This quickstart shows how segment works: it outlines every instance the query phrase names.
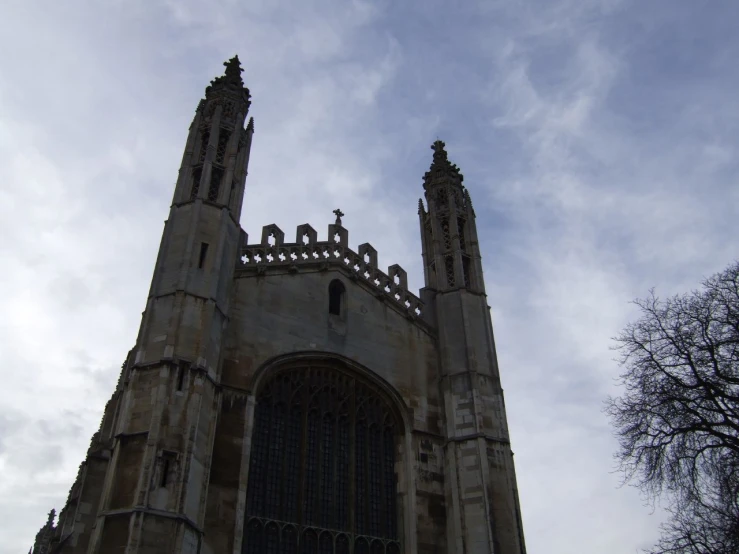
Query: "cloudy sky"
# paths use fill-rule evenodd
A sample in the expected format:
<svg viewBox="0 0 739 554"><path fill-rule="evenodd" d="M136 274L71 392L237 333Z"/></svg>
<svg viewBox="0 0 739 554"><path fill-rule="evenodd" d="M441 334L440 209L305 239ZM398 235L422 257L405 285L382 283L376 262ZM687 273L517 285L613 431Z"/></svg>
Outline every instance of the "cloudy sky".
<svg viewBox="0 0 739 554"><path fill-rule="evenodd" d="M738 216L739 38L735 32L739 4L731 0L522 0L450 2L214 0L5 0L0 25L0 286L5 293L0 297L0 553L26 552L50 508L61 508L128 349L133 347L189 124L207 81L222 72L222 62L238 52L252 96L256 130L241 226L256 239L263 225L275 222L290 235L297 224L309 222L324 236L334 208L341 207L352 247L369 240L379 251L381 268L398 262L408 270L412 290L422 286L416 204L435 138L445 139L451 159L461 167L475 205L517 465L528 552L630 554L656 540L661 515L613 473L614 439L601 409L618 373L610 338L636 313L629 301L655 286L661 296L689 290L739 256Z"/></svg>

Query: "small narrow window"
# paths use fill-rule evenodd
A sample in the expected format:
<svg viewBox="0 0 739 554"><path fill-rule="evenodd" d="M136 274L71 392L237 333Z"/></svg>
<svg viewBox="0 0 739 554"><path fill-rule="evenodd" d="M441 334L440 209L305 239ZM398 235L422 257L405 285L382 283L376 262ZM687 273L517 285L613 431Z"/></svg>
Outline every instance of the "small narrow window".
<svg viewBox="0 0 739 554"><path fill-rule="evenodd" d="M165 456L162 462L162 469L160 483L160 487L166 487L168 480L168 476L170 468L170 463L169 456Z"/></svg>
<svg viewBox="0 0 739 554"><path fill-rule="evenodd" d="M184 384L185 372L186 368L184 364L182 363L181 362L178 368L177 383L177 391L181 391L183 388Z"/></svg>
<svg viewBox="0 0 739 554"><path fill-rule="evenodd" d="M203 269L206 260L208 248L208 244L203 242L204 243L201 243L199 259L198 266L199 269Z"/></svg>
<svg viewBox="0 0 739 554"><path fill-rule="evenodd" d="M344 285L338 280L333 280L329 286L329 314L340 316L342 315L342 304L345 291Z"/></svg>
<svg viewBox="0 0 739 554"><path fill-rule="evenodd" d="M164 488L168 486L175 479L177 468L177 453L172 451L165 451L167 450L161 452L159 461L160 473L158 479L158 483L159 487Z"/></svg>

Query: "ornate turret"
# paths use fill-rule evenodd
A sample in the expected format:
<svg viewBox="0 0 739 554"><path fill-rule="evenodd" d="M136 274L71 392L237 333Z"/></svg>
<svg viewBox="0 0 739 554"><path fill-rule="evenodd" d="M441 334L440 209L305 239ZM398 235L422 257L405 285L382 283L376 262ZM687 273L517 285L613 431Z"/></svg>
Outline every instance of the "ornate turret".
<svg viewBox="0 0 739 554"><path fill-rule="evenodd" d="M190 130L174 197L174 203L194 202L198 200L227 206L237 222L240 216L254 127L253 118L244 126L251 103L250 91L244 85L241 75L242 71L237 55L224 63L225 74L215 78L205 90L205 98L200 101Z"/></svg>
<svg viewBox="0 0 739 554"><path fill-rule="evenodd" d="M432 164L429 170L424 176L424 189L428 190L428 188L435 184L454 184L460 186L463 180L463 176L456 165L451 163L448 159L448 155L445 149L445 143L440 140L436 140L431 147L434 151Z"/></svg>
<svg viewBox="0 0 739 554"><path fill-rule="evenodd" d="M438 291L458 289L462 287L474 292L484 292L484 286L472 206L469 195L462 185L463 177L458 167L449 161L444 142L436 140L431 147L434 152L431 166L424 176L424 187L428 213L424 210L423 201L419 200L425 279L427 287Z"/></svg>
<svg viewBox="0 0 739 554"><path fill-rule="evenodd" d="M525 549L514 468L489 308L487 304L474 213L469 194L462 185L463 177L458 167L450 162L443 142L438 140L431 146L434 152L431 166L423 179L428 212L420 200L419 207L426 288L422 297L433 306L440 357L440 386L444 397L445 425L446 498L450 500L446 510L448 535L456 539L448 547L449 554L485 553L506 554L525 554Z"/></svg>

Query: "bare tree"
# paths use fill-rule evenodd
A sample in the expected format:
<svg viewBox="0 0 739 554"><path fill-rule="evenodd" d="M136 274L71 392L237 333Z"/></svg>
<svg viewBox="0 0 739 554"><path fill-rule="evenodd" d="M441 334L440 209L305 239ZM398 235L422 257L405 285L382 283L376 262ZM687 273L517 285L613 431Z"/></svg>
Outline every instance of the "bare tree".
<svg viewBox="0 0 739 554"><path fill-rule="evenodd" d="M652 290L647 298L634 301L641 310L641 318L628 325L616 339L623 371L620 381L625 391L621 397L607 399L607 409L621 446L616 456L627 480L637 485L652 498L666 493L671 502L671 517L664 527L661 541L651 552L655 554L739 554L739 265L738 261L724 271L705 280L701 290L661 301Z"/></svg>

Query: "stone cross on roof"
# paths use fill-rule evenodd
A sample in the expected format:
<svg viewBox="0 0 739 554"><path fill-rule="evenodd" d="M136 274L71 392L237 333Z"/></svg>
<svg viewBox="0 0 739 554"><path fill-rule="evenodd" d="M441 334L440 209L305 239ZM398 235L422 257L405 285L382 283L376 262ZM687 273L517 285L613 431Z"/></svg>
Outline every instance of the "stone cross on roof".
<svg viewBox="0 0 739 554"><path fill-rule="evenodd" d="M341 226L342 224L341 218L345 215L340 209L335 209L332 213L336 215L336 219L335 224Z"/></svg>

